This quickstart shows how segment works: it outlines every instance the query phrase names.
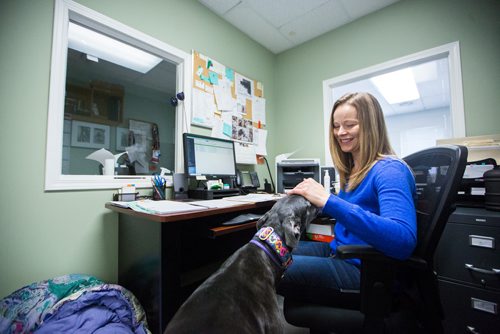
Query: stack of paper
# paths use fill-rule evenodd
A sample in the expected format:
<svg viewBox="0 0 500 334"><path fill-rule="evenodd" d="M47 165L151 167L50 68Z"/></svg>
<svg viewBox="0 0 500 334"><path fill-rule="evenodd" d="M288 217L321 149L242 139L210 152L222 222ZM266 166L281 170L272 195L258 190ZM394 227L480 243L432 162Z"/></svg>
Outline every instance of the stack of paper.
<svg viewBox="0 0 500 334"><path fill-rule="evenodd" d="M308 239L316 241L331 242L334 238L334 223L310 223L306 230L306 235Z"/></svg>
<svg viewBox="0 0 500 334"><path fill-rule="evenodd" d="M230 201L222 199L216 199L214 200L203 200L191 202L188 203L191 205L199 206L207 208L223 208L241 205L244 203L234 201Z"/></svg>
<svg viewBox="0 0 500 334"><path fill-rule="evenodd" d="M286 195L276 194L268 194L256 193L252 193L252 194L237 196L225 197L223 198L224 200L240 202L251 203L270 201L275 201Z"/></svg>
<svg viewBox="0 0 500 334"><path fill-rule="evenodd" d="M182 202L167 200L157 200L159 201L147 200L131 201L127 202L121 201L108 202L113 205L125 208L129 208L135 211L153 214L161 214L174 213L188 211L194 211L203 210L211 208L223 208L240 205L247 203L253 203L271 201L275 201L286 195L276 194L264 194L255 193L246 195L226 197L222 199L212 200L204 200L189 202Z"/></svg>
<svg viewBox="0 0 500 334"><path fill-rule="evenodd" d="M204 206L192 205L186 202L181 202L166 200L152 201L154 200L139 200L141 201L121 202L115 201L110 203L117 206L129 208L135 211L153 214L162 214L182 212L189 211L194 211L205 210L208 208Z"/></svg>

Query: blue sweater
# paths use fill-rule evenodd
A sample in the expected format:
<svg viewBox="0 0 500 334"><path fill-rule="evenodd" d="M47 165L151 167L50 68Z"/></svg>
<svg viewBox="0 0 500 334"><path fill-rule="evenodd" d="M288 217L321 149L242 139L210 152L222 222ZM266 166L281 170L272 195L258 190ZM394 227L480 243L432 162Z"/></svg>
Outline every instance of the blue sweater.
<svg viewBox="0 0 500 334"><path fill-rule="evenodd" d="M323 209L323 213L336 219L335 232L335 238L330 245L334 253L338 246L352 244L369 244L386 255L399 259L406 259L411 255L416 245L416 213L414 201L416 195L415 180L409 168L401 161L394 158L388 157L379 161L373 166L364 179L353 191L347 192L341 190L337 196L331 194ZM350 262L359 263L357 259Z"/></svg>

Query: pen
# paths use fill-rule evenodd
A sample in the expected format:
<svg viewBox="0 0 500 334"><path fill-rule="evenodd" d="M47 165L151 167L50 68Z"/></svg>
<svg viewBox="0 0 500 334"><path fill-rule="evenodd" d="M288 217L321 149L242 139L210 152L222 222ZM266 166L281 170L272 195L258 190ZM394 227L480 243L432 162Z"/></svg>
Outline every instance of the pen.
<svg viewBox="0 0 500 334"><path fill-rule="evenodd" d="M160 187L156 184L156 180L151 179L153 190L158 196L160 200L161 200L165 199L165 195L164 192L161 187Z"/></svg>

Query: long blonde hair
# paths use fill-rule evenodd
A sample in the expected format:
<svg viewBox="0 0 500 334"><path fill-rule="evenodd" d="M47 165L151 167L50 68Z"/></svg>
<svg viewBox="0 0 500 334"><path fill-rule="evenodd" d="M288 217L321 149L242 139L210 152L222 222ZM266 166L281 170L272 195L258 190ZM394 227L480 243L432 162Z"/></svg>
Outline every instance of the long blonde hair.
<svg viewBox="0 0 500 334"><path fill-rule="evenodd" d="M335 102L331 112L329 128L329 146L331 155L334 165L338 172L340 179L340 188L345 191L350 191L356 188L362 181L369 171L378 160L385 156L395 155L389 141L382 108L376 98L368 93L360 92L358 93L349 93L342 96ZM342 151L338 142L334 136L333 126L335 109L344 104L352 105L356 110L359 123L359 129L360 165L357 172L353 173L354 161L351 153L346 153Z"/></svg>

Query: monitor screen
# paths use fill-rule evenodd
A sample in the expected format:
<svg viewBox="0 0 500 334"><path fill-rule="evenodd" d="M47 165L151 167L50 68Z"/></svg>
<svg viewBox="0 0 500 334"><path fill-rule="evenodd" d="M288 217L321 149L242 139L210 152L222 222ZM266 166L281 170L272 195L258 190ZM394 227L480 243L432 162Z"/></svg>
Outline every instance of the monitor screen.
<svg viewBox="0 0 500 334"><path fill-rule="evenodd" d="M183 133L184 159L185 173L189 176L195 176L202 175L214 179L222 177L232 176L236 176L236 167L234 141L188 133Z"/></svg>

